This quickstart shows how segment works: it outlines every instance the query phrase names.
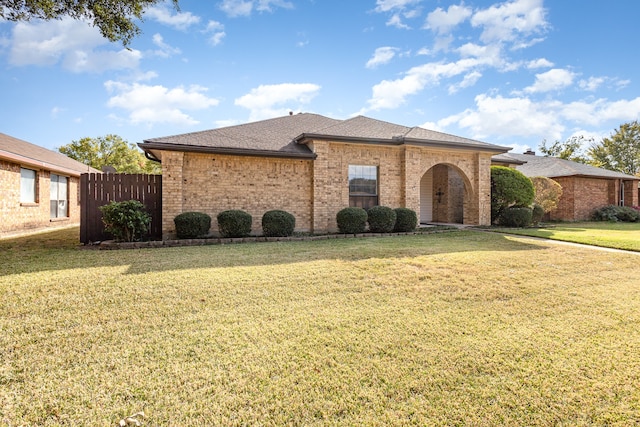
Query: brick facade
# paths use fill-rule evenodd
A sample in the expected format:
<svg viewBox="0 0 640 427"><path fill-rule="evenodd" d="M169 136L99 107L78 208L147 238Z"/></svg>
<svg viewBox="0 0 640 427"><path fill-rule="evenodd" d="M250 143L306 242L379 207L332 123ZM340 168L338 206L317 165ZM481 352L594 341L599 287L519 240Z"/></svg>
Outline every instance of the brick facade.
<svg viewBox="0 0 640 427"><path fill-rule="evenodd" d="M296 231L321 233L337 231L336 213L349 205L348 165L378 166L379 205L393 207L407 207L420 213L420 180L429 169L434 168L434 184L445 188L444 211L437 216L443 222L488 225L490 218L490 153L467 150L447 150L408 145L378 145L325 140L315 140L306 144L316 156L315 160L168 151L162 153L163 181L163 239L175 238L174 217L183 212L190 211L205 212L212 217L212 232L217 232L216 216L219 212L229 209L243 209L253 216L253 234L261 234L261 217L267 210L282 209L296 216Z"/></svg>
<svg viewBox="0 0 640 427"><path fill-rule="evenodd" d="M557 177L552 179L560 184L563 192L558 205L558 208L550 213L550 220L575 221L581 221L590 219L592 212L596 209L603 206L613 204L619 204L620 184L620 180L612 179L571 176L569 177ZM624 206L637 206L638 202L637 181L622 181L625 183L624 190L625 195L624 202Z"/></svg>
<svg viewBox="0 0 640 427"><path fill-rule="evenodd" d="M51 171L43 169L37 169L32 166L24 166L36 171L37 182L36 187L37 201L33 204L24 204L20 202L20 173L21 165L0 159L0 191L3 195L0 199L0 211L2 218L0 222L0 237L21 234L45 229L76 225L80 223L79 190L79 178L75 176L69 176L62 173L59 174L68 178L68 218L62 218L50 219L50 179Z"/></svg>

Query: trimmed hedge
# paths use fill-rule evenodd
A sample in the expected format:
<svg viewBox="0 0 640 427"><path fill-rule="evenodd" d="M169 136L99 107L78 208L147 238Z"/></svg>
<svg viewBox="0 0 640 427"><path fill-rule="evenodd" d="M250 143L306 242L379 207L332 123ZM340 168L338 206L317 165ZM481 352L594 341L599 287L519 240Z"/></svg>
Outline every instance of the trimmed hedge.
<svg viewBox="0 0 640 427"><path fill-rule="evenodd" d="M597 209L593 212L591 217L594 221L629 222L636 222L640 221L640 211L627 206L608 205Z"/></svg>
<svg viewBox="0 0 640 427"><path fill-rule="evenodd" d="M228 238L246 237L250 235L252 223L252 216L247 212L240 210L228 210L219 213L217 216L218 227L221 237Z"/></svg>
<svg viewBox="0 0 640 427"><path fill-rule="evenodd" d="M112 235L116 241L132 242L141 240L148 237L149 230L151 222L151 216L147 213L144 205L139 200L130 200L118 202L113 201L106 205L98 207L102 214L102 220L105 226L104 230Z"/></svg>
<svg viewBox="0 0 640 427"><path fill-rule="evenodd" d="M526 227L530 225L532 221L532 209L527 207L510 207L502 211L499 220L499 224L502 225L512 227Z"/></svg>
<svg viewBox="0 0 640 427"><path fill-rule="evenodd" d="M503 211L510 207L525 207L529 206L534 202L535 192L532 181L521 172L509 167L497 166L491 166L491 219L492 223L499 219Z"/></svg>
<svg viewBox="0 0 640 427"><path fill-rule="evenodd" d="M372 206L367 212L367 220L369 224L369 231L373 233L388 233L393 231L396 221L396 213L392 208L384 206Z"/></svg>
<svg viewBox="0 0 640 427"><path fill-rule="evenodd" d="M536 203L534 203L532 209L532 221L531 219L532 224L539 224L542 220L544 216L545 212L545 209L540 205Z"/></svg>
<svg viewBox="0 0 640 427"><path fill-rule="evenodd" d="M416 212L410 209L406 208L396 208L394 210L396 214L396 222L393 231L398 232L410 232L415 230L418 224L418 220Z"/></svg>
<svg viewBox="0 0 640 427"><path fill-rule="evenodd" d="M174 217L174 222L178 239L191 239L206 236L209 232L211 224L211 218L208 214L200 212L184 212Z"/></svg>
<svg viewBox="0 0 640 427"><path fill-rule="evenodd" d="M363 233L365 230L368 216L367 212L363 208L355 207L348 207L338 211L336 218L339 231L344 234L354 234Z"/></svg>
<svg viewBox="0 0 640 427"><path fill-rule="evenodd" d="M291 213L281 210L272 210L266 212L262 217L262 227L264 236L271 237L285 237L293 235L295 224L295 217Z"/></svg>

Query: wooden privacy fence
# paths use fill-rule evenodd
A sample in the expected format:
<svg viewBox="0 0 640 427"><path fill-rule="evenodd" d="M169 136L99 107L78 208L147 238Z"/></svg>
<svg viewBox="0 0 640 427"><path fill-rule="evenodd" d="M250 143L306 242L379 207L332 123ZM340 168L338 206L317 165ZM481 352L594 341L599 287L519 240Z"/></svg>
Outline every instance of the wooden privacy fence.
<svg viewBox="0 0 640 427"><path fill-rule="evenodd" d="M104 232L104 225L102 221L102 214L99 207L114 201L118 202L132 200L138 200L144 205L151 218L150 239L159 241L162 237L162 182L161 175L123 174L110 174L90 173L92 174L81 174L80 186L81 221L80 226L80 241L84 244L111 239L112 237Z"/></svg>

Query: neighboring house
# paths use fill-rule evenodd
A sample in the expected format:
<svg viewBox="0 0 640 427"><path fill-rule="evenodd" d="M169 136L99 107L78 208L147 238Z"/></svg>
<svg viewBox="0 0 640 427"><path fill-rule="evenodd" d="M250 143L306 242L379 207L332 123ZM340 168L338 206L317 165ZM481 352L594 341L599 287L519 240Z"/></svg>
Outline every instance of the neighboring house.
<svg viewBox="0 0 640 427"><path fill-rule="evenodd" d="M528 177L540 176L550 178L559 183L562 187L563 192L557 210L550 212L549 220L574 221L588 220L594 210L605 205L638 206L638 185L640 181L640 177L629 175L554 157L536 156L534 152L528 151L524 154L503 154L493 157L494 164L509 165L514 167Z"/></svg>
<svg viewBox="0 0 640 427"><path fill-rule="evenodd" d="M174 217L183 212L190 211L205 212L213 217L212 231L217 231L215 218L219 212L230 209L242 209L253 215L253 233L261 233L261 217L267 210L280 209L293 213L296 219L296 230L317 233L337 231L336 215L343 207L354 206L368 207L378 205L410 208L417 212L421 222L435 222L486 225L490 223L490 167L492 155L507 152L508 148L415 127L407 127L359 116L344 121L305 113L212 130L145 140L140 146L147 156L162 162L162 203L163 239L175 237Z"/></svg>
<svg viewBox="0 0 640 427"><path fill-rule="evenodd" d="M79 224L80 219L79 192L79 178L82 173L98 171L61 154L13 137L0 133L0 190L2 194L0 201L0 237L45 229Z"/></svg>

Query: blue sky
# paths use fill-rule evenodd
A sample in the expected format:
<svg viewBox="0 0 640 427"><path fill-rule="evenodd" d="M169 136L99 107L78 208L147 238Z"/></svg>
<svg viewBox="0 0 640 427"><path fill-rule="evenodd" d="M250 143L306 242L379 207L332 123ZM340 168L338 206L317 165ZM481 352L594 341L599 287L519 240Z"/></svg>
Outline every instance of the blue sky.
<svg viewBox="0 0 640 427"><path fill-rule="evenodd" d="M420 126L514 148L514 153L579 134L599 140L611 134L620 124L640 118L640 61L638 56L640 0L594 1L513 0L502 2L479 0L457 1L427 0L180 0L180 12L164 3L146 11L141 33L126 50L121 44L108 42L88 23L66 19L47 22L13 23L0 21L1 101L0 132L52 149L82 138L116 134L130 142L248 122L297 112L312 112L343 120L358 114L407 126Z"/></svg>

